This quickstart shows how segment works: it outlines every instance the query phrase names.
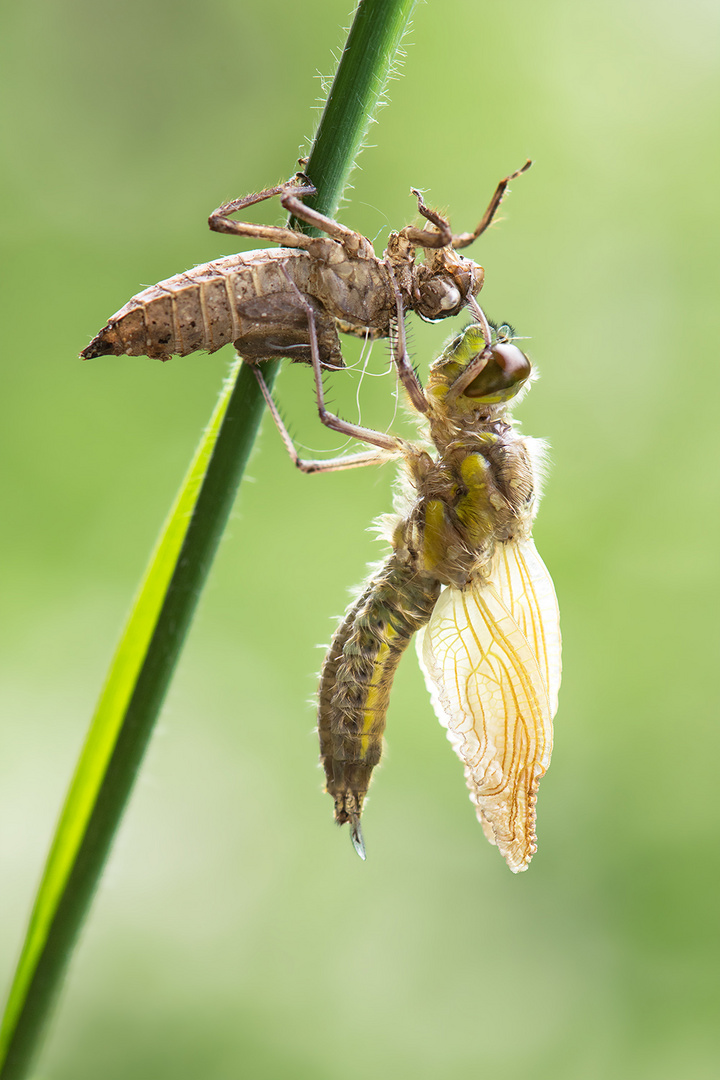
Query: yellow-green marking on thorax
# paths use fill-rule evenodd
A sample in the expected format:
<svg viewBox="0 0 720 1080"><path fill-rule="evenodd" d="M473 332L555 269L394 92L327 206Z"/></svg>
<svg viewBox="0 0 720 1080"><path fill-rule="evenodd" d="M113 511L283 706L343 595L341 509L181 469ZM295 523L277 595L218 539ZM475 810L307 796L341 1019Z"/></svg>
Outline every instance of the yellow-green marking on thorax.
<svg viewBox="0 0 720 1080"><path fill-rule="evenodd" d="M456 516L464 527L468 543L476 547L492 530L493 521L488 492L488 480L489 464L480 453L470 453L463 460L460 466L460 473L467 492L458 502L455 508Z"/></svg>

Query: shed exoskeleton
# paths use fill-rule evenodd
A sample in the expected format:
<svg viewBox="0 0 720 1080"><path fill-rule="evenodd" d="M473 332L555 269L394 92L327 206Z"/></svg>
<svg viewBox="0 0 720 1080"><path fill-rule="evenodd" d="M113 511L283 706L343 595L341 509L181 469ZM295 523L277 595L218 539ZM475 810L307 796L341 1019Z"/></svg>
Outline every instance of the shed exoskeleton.
<svg viewBox="0 0 720 1080"><path fill-rule="evenodd" d="M349 823L352 841L360 856L366 855L359 821L373 770L380 759L391 686L401 656L417 630L419 656L435 711L462 763L471 798L487 838L499 848L512 872L524 871L536 849L535 806L538 785L549 764L561 671L559 616L552 580L535 548L530 531L537 507L536 462L543 445L516 432L507 409L530 381L531 361L513 342L510 327L491 328L474 299L468 304L477 321L456 337L432 365L425 390L409 364L402 341L396 344L394 359L413 406L426 421L435 453L403 439L345 422L325 409L313 307L306 303L319 416L326 427L369 443L374 450L324 462L300 460L257 366L254 370L276 423L296 466L309 473L401 459L404 490L395 515L384 530L393 550L371 576L334 635L320 675L318 722L321 757L338 824Z"/></svg>
<svg viewBox="0 0 720 1080"><path fill-rule="evenodd" d="M338 331L362 337L388 337L395 322L411 310L430 322L456 314L483 286L484 268L457 253L480 236L489 226L511 181L530 166L529 162L499 183L483 217L473 232L454 235L446 218L428 208L417 190L418 209L429 225L424 229L409 226L391 234L383 258L378 258L369 239L304 205L303 198L315 194L315 189L303 173L278 186L226 203L211 214L208 223L214 231L279 243L280 249L261 249L222 258L170 278L140 292L121 308L80 354L85 360L104 355L143 355L163 360L201 350L212 352L231 342L243 358L252 363L280 357L311 363L306 304L312 307L321 366L331 368L344 367ZM313 238L289 227L259 225L235 220L230 215L277 195L284 210L325 234ZM415 262L417 248L425 250L425 262Z"/></svg>

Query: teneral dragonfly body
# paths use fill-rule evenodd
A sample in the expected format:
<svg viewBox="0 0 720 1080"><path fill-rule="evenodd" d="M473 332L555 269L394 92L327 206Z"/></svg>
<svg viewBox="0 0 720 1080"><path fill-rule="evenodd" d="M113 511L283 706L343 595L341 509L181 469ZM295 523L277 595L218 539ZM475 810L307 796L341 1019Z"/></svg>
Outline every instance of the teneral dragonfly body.
<svg viewBox="0 0 720 1080"><path fill-rule="evenodd" d="M420 658L436 712L464 766L471 797L488 839L497 845L513 872L524 870L536 849L535 806L538 784L549 764L560 677L560 637L558 611L552 582L530 536L538 499L536 474L541 445L515 430L507 405L528 385L532 365L511 341L506 327L493 335L477 306L479 322L467 328L431 367L427 388L415 392L412 401L426 416L435 453L404 440L359 429L325 413L319 388L321 419L334 429L358 435L380 448L376 458L402 457L405 493L399 515L391 520L387 531L393 550L365 587L334 636L321 673L318 723L322 760L338 823L349 822L355 848L365 857L359 822L372 771L379 760L392 680L400 657L416 630ZM398 360L401 377L407 386L408 372Z"/></svg>

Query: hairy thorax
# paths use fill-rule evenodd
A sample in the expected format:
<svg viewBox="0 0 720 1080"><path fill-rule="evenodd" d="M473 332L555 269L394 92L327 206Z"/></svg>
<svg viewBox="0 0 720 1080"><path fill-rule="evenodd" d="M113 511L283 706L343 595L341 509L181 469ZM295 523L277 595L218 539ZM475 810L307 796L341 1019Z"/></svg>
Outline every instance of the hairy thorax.
<svg viewBox="0 0 720 1080"><path fill-rule="evenodd" d="M482 578L492 559L496 543L528 537L531 528L534 494L531 456L527 442L503 421L489 420L481 429L447 444L436 461L423 451L407 450L406 467L414 498L409 510L396 527L393 539L397 552L404 552L420 574L431 576L446 585L464 588L472 578Z"/></svg>

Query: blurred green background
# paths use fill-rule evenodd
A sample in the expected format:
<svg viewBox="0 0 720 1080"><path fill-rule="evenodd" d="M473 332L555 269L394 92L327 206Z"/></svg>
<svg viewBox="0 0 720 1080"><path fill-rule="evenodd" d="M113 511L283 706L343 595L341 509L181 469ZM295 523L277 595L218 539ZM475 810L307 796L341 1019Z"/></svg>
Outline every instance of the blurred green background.
<svg viewBox="0 0 720 1080"><path fill-rule="evenodd" d="M718 687L719 369L711 348L718 335L720 8L703 0L436 2L418 6L404 66L355 173L341 217L383 247L388 231L414 219L413 184L461 230L474 226L500 176L535 158L474 255L485 265L487 314L514 323L543 375L520 411L525 431L550 439L553 465L534 535L558 585L566 664L552 765L539 793L539 850L528 873L515 878L480 833L457 763L433 714L412 651L400 667L389 715L387 753L364 818L369 861L360 863L320 787L312 701L321 650L367 562L384 554L367 525L390 507L393 467L316 477L296 475L267 421L62 997L40 1065L46 1080L181 1080L492 1077L498 1080L710 1080L718 1065ZM108 661L148 553L216 396L232 352L171 360L108 358L81 364L76 353L139 287L233 250L234 240L208 233L205 217L218 203L289 176L315 125L313 106L349 19L348 2L38 2L6 8L0 58L3 406L2 653L0 760L0 972L9 981L55 821ZM335 447L314 419L307 370L283 373L277 394L300 442ZM362 382L362 420L378 427L393 420L392 378ZM412 318L411 346L423 372L453 326L425 327ZM352 419L357 380L334 378L332 401ZM386 346L374 346L372 370L387 370ZM279 206L267 204L254 220L282 221Z"/></svg>

